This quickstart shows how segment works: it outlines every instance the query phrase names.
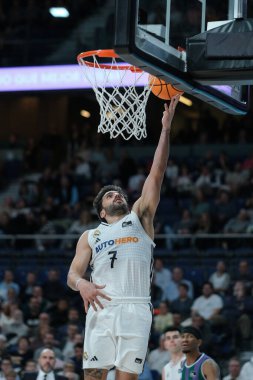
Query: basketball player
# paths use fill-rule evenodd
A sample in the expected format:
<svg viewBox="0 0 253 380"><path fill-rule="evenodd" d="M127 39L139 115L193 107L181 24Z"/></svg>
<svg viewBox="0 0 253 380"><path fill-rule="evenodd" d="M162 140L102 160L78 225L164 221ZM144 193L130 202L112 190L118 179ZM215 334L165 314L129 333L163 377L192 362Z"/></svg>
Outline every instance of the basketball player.
<svg viewBox="0 0 253 380"><path fill-rule="evenodd" d="M85 371L85 380L106 379L108 370L116 366L116 380L135 380L142 371L146 354L152 318L150 300L150 282L152 275L152 258L154 231L153 221L160 197L161 187L168 160L171 124L180 96L172 97L169 107L165 103L165 108L162 119L162 129L150 172L144 183L140 198L136 201L130 211L125 192L118 186L111 185L103 187L93 202L102 223L95 229L84 232L77 243L76 254L71 264L68 275L68 285L74 290L79 291L84 303L85 311L87 312L84 344L83 367ZM90 262L92 270L91 283L83 278Z"/></svg>
<svg viewBox="0 0 253 380"><path fill-rule="evenodd" d="M220 373L219 368L216 362L211 358L205 354L200 352L199 349L202 341L201 338L201 332L196 328L192 326L188 326L183 328L181 337L182 341L182 350L186 357L183 367L181 380L220 380Z"/></svg>
<svg viewBox="0 0 253 380"><path fill-rule="evenodd" d="M170 358L169 363L164 366L162 373L162 380L181 380L182 370L185 360L185 356L182 351L181 342L181 332L179 328L171 326L165 330L164 335L165 341L164 345L166 350L170 353Z"/></svg>

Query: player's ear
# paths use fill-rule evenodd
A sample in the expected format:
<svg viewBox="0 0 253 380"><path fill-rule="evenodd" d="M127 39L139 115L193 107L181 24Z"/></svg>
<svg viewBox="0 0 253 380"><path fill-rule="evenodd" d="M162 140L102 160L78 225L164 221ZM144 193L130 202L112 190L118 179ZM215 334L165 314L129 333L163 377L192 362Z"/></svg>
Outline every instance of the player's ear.
<svg viewBox="0 0 253 380"><path fill-rule="evenodd" d="M104 219L106 214L104 209L103 208L100 212L100 218L103 219Z"/></svg>
<svg viewBox="0 0 253 380"><path fill-rule="evenodd" d="M198 339L198 346L199 348L202 344L202 339Z"/></svg>

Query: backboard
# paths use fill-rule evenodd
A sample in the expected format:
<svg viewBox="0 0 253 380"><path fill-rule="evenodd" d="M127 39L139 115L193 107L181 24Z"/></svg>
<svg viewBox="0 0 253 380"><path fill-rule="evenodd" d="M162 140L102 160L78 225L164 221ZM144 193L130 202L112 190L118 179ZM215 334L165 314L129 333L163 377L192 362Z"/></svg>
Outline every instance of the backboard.
<svg viewBox="0 0 253 380"><path fill-rule="evenodd" d="M190 74L187 69L187 54L186 49L187 39L223 23L234 18L235 7L238 0L121 0L116 0L115 51L123 60L141 68L148 73L159 77L192 95L228 113L242 115L246 113L248 109L249 86L230 83L206 85L201 84L199 80ZM243 9L244 15L247 10Z"/></svg>

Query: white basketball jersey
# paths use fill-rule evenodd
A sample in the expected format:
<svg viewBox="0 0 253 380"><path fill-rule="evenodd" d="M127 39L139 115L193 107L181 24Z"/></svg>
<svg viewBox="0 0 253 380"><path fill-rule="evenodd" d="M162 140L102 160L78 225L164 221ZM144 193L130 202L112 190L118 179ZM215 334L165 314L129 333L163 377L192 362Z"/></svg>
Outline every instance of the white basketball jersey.
<svg viewBox="0 0 253 380"><path fill-rule="evenodd" d="M170 360L168 364L164 366L163 371L164 379L167 380L181 380L182 374L182 369L184 365L185 359L186 358L184 354L183 357L175 364Z"/></svg>
<svg viewBox="0 0 253 380"><path fill-rule="evenodd" d="M106 284L104 291L108 296L113 298L144 297L149 297L153 265L153 249L155 245L151 238L147 234L143 228L137 215L133 211L117 222L112 224L101 223L97 228L89 231L88 236L88 242L92 250L91 269L92 267L92 281L98 285Z"/></svg>

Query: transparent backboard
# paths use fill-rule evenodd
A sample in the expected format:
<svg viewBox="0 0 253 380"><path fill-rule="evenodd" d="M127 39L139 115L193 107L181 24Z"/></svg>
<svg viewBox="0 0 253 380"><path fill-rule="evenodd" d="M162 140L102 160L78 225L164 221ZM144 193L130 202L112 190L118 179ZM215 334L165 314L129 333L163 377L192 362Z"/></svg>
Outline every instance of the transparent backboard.
<svg viewBox="0 0 253 380"><path fill-rule="evenodd" d="M248 107L249 86L234 85L232 82L221 85L206 86L202 84L187 71L187 65L186 44L187 38L194 36L234 18L235 6L235 0L151 0L116 0L116 9L115 49L121 58L134 65L175 85L186 92L195 96L229 113L236 114L246 114Z"/></svg>

